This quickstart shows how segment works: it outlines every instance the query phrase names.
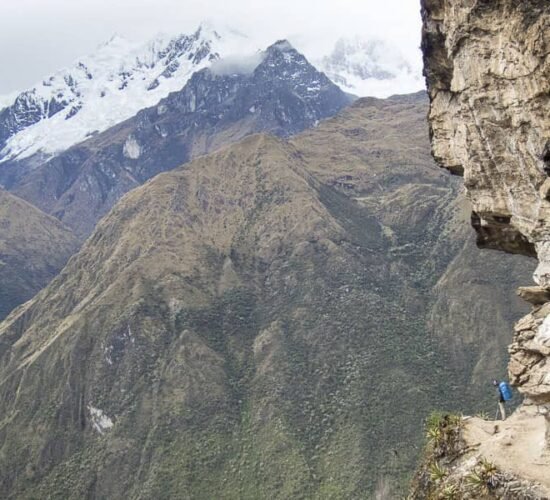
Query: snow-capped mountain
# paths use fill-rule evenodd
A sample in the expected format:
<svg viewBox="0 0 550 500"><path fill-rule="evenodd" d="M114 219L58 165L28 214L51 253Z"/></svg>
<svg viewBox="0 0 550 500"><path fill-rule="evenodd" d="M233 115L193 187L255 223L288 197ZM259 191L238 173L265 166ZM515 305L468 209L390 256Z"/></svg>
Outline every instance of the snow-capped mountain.
<svg viewBox="0 0 550 500"><path fill-rule="evenodd" d="M383 98L395 94L402 94L415 92L424 88L425 86L420 67L416 67L408 61L398 48L386 41L378 39L365 40L359 37L343 38L338 40L331 54L317 61L317 65L330 78L343 89L358 96L371 96Z"/></svg>
<svg viewBox="0 0 550 500"><path fill-rule="evenodd" d="M156 104L171 92L181 89L193 73L210 65L212 61L236 51L247 41L243 35L229 31L221 33L206 25L202 25L192 35L160 36L144 44L137 44L116 36L91 55L80 59L74 65L47 78L33 88L17 95L0 98L0 115L0 161L25 158L39 152L46 156L50 156L84 140L95 132L100 132L134 115L140 110Z"/></svg>
<svg viewBox="0 0 550 500"><path fill-rule="evenodd" d="M89 235L98 219L110 210L123 194L161 172L175 168L199 156L255 133L264 132L285 137L315 126L319 121L334 115L354 100L308 62L306 58L285 41L280 41L249 57L217 59L210 66L194 73L182 89L171 93L156 105L141 110L134 116L56 155L48 161L27 169L22 161L7 162L0 166L0 181L15 194L61 220L81 237Z"/></svg>
<svg viewBox="0 0 550 500"><path fill-rule="evenodd" d="M89 56L81 58L71 67L60 71L48 77L34 87L16 95L0 96L0 164L29 159L29 164L37 165L95 134L103 131L135 115L138 111L155 105L172 92L181 90L193 73L211 65L213 61L224 60L222 66L254 62L254 58L248 55L258 53L253 41L241 33L204 24L191 35L159 36L146 43L135 43L118 36L114 37ZM389 43L379 40L366 41L359 38L339 39L332 53L314 64L346 92L361 96L386 97L393 94L413 92L425 87L419 70L412 67L398 50Z"/></svg>
<svg viewBox="0 0 550 500"><path fill-rule="evenodd" d="M12 105L15 101L17 97L20 94L17 92L12 92L12 93L4 95L0 95L0 111L7 107Z"/></svg>

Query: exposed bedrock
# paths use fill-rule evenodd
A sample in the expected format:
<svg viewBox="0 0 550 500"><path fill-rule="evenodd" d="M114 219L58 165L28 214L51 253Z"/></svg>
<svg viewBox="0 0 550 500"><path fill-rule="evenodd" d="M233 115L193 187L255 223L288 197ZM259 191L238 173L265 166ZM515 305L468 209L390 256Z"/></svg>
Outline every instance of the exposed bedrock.
<svg viewBox="0 0 550 500"><path fill-rule="evenodd" d="M509 348L511 355L509 370L511 380L525 396L525 404L536 404L540 412L546 414L550 430L550 288L550 117L550 1L543 0L422 0L424 64L431 104L429 116L433 153L438 162L455 174L462 175L473 207L472 224L478 233L478 246L538 257L539 264L533 276L537 286L520 289L519 294L534 305L532 313L518 322L513 343Z"/></svg>

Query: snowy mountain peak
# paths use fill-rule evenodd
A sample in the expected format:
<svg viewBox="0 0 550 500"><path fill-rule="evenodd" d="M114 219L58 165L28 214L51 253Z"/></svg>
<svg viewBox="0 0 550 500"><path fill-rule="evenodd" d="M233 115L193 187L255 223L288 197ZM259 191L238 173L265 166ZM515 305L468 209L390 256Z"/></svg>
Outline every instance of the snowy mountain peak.
<svg viewBox="0 0 550 500"><path fill-rule="evenodd" d="M142 45L116 35L98 48L96 52L75 62L72 67L60 71L48 77L34 87L14 97L4 99L0 98L0 103L7 106L0 113L0 161L25 158L39 152L49 156L85 139L96 131L102 131L134 115L140 110L154 105L171 92L181 89L194 72L208 66L223 55L236 51L245 41L243 36L229 30L223 30L223 35L209 23L202 23L194 33L174 36L160 35Z"/></svg>
<svg viewBox="0 0 550 500"><path fill-rule="evenodd" d="M118 46L131 43L129 40L117 33L114 33L109 40L100 46L101 47L114 46Z"/></svg>
<svg viewBox="0 0 550 500"><path fill-rule="evenodd" d="M357 37L341 38L337 41L331 54L319 61L318 65L331 79L345 90L360 96L366 96L387 97L392 94L414 92L425 88L420 67L415 68L391 42L379 39L366 39L356 36Z"/></svg>
<svg viewBox="0 0 550 500"><path fill-rule="evenodd" d="M141 110L155 105L171 93L182 89L193 73L210 66L213 75L250 74L256 71L269 76L276 81L290 77L297 82L303 81L304 96L315 95L319 88L328 85L327 76L346 91L361 96L387 97L391 94L413 92L425 87L419 68L415 68L391 43L379 40L365 40L358 37L341 39L336 44L331 54L316 62L315 66L326 74L319 72L286 40L279 40L263 52L257 51L252 41L241 33L230 28L217 26L205 21L191 34L159 35L145 43L137 43L116 35L99 47L93 54L80 58L70 67L55 73L32 88L16 95L0 97L0 163L29 157L39 153L45 157L50 157L89 137L129 118Z"/></svg>
<svg viewBox="0 0 550 500"><path fill-rule="evenodd" d="M311 65L304 55L299 52L286 40L280 40L267 48L263 55L263 62L256 68L255 73L258 74L275 82L280 81L293 81L296 91L306 100L311 96L317 96L321 89L334 85L326 76Z"/></svg>
<svg viewBox="0 0 550 500"><path fill-rule="evenodd" d="M286 40L279 40L267 48L263 53L263 58L269 66L285 65L303 62L305 64L309 64L304 56L300 53Z"/></svg>
<svg viewBox="0 0 550 500"><path fill-rule="evenodd" d="M277 50L283 52L288 52L295 51L294 47L291 44L288 40L279 40L270 46L267 50Z"/></svg>

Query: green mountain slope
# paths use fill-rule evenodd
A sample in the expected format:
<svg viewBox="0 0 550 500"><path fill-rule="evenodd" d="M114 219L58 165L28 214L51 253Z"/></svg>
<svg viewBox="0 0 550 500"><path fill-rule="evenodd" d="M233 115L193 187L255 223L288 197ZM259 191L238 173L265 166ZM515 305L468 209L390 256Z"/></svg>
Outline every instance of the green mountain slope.
<svg viewBox="0 0 550 500"><path fill-rule="evenodd" d="M459 264L475 249L461 228L464 200L455 182L431 163L425 120L426 98L418 95L383 101L363 99L336 118L288 142L260 135L161 175L125 196L99 225L79 253L47 289L0 325L0 496L20 498L356 498L382 491L396 491L409 477L418 455L420 422L434 405L461 407L468 404L467 385L476 396L485 390L473 384L494 370L482 364L484 338L503 344L501 328L522 306L496 284L480 283ZM499 279L520 280L529 269L525 261L487 253L485 263ZM445 316L458 319L469 313L486 329L473 340L466 324L446 325ZM497 311L477 307L477 289L502 300ZM462 362L454 356L457 343L470 344L472 355ZM493 369L504 368L500 358Z"/></svg>
<svg viewBox="0 0 550 500"><path fill-rule="evenodd" d="M0 320L4 318L13 308L31 298L55 276L78 247L77 241L71 232L55 219L45 214L26 202L8 193L0 188Z"/></svg>

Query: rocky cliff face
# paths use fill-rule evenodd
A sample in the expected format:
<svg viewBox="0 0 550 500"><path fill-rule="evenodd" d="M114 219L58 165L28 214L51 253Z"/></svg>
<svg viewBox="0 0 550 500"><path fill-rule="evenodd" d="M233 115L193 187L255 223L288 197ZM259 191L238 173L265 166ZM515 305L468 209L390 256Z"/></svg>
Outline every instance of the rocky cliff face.
<svg viewBox="0 0 550 500"><path fill-rule="evenodd" d="M520 289L520 294L534 305L534 311L518 323L510 352L509 374L512 381L525 397L524 406L535 405L539 412L546 415L550 427L550 303L550 128L548 110L550 106L550 6L547 0L531 0L520 2L509 0L470 0L466 2L456 0L423 0L422 5L424 23L423 40L425 71L431 102L429 117L434 155L438 162L455 174L462 175L473 208L472 223L478 235L478 246L538 257L539 264L533 276L537 286Z"/></svg>

